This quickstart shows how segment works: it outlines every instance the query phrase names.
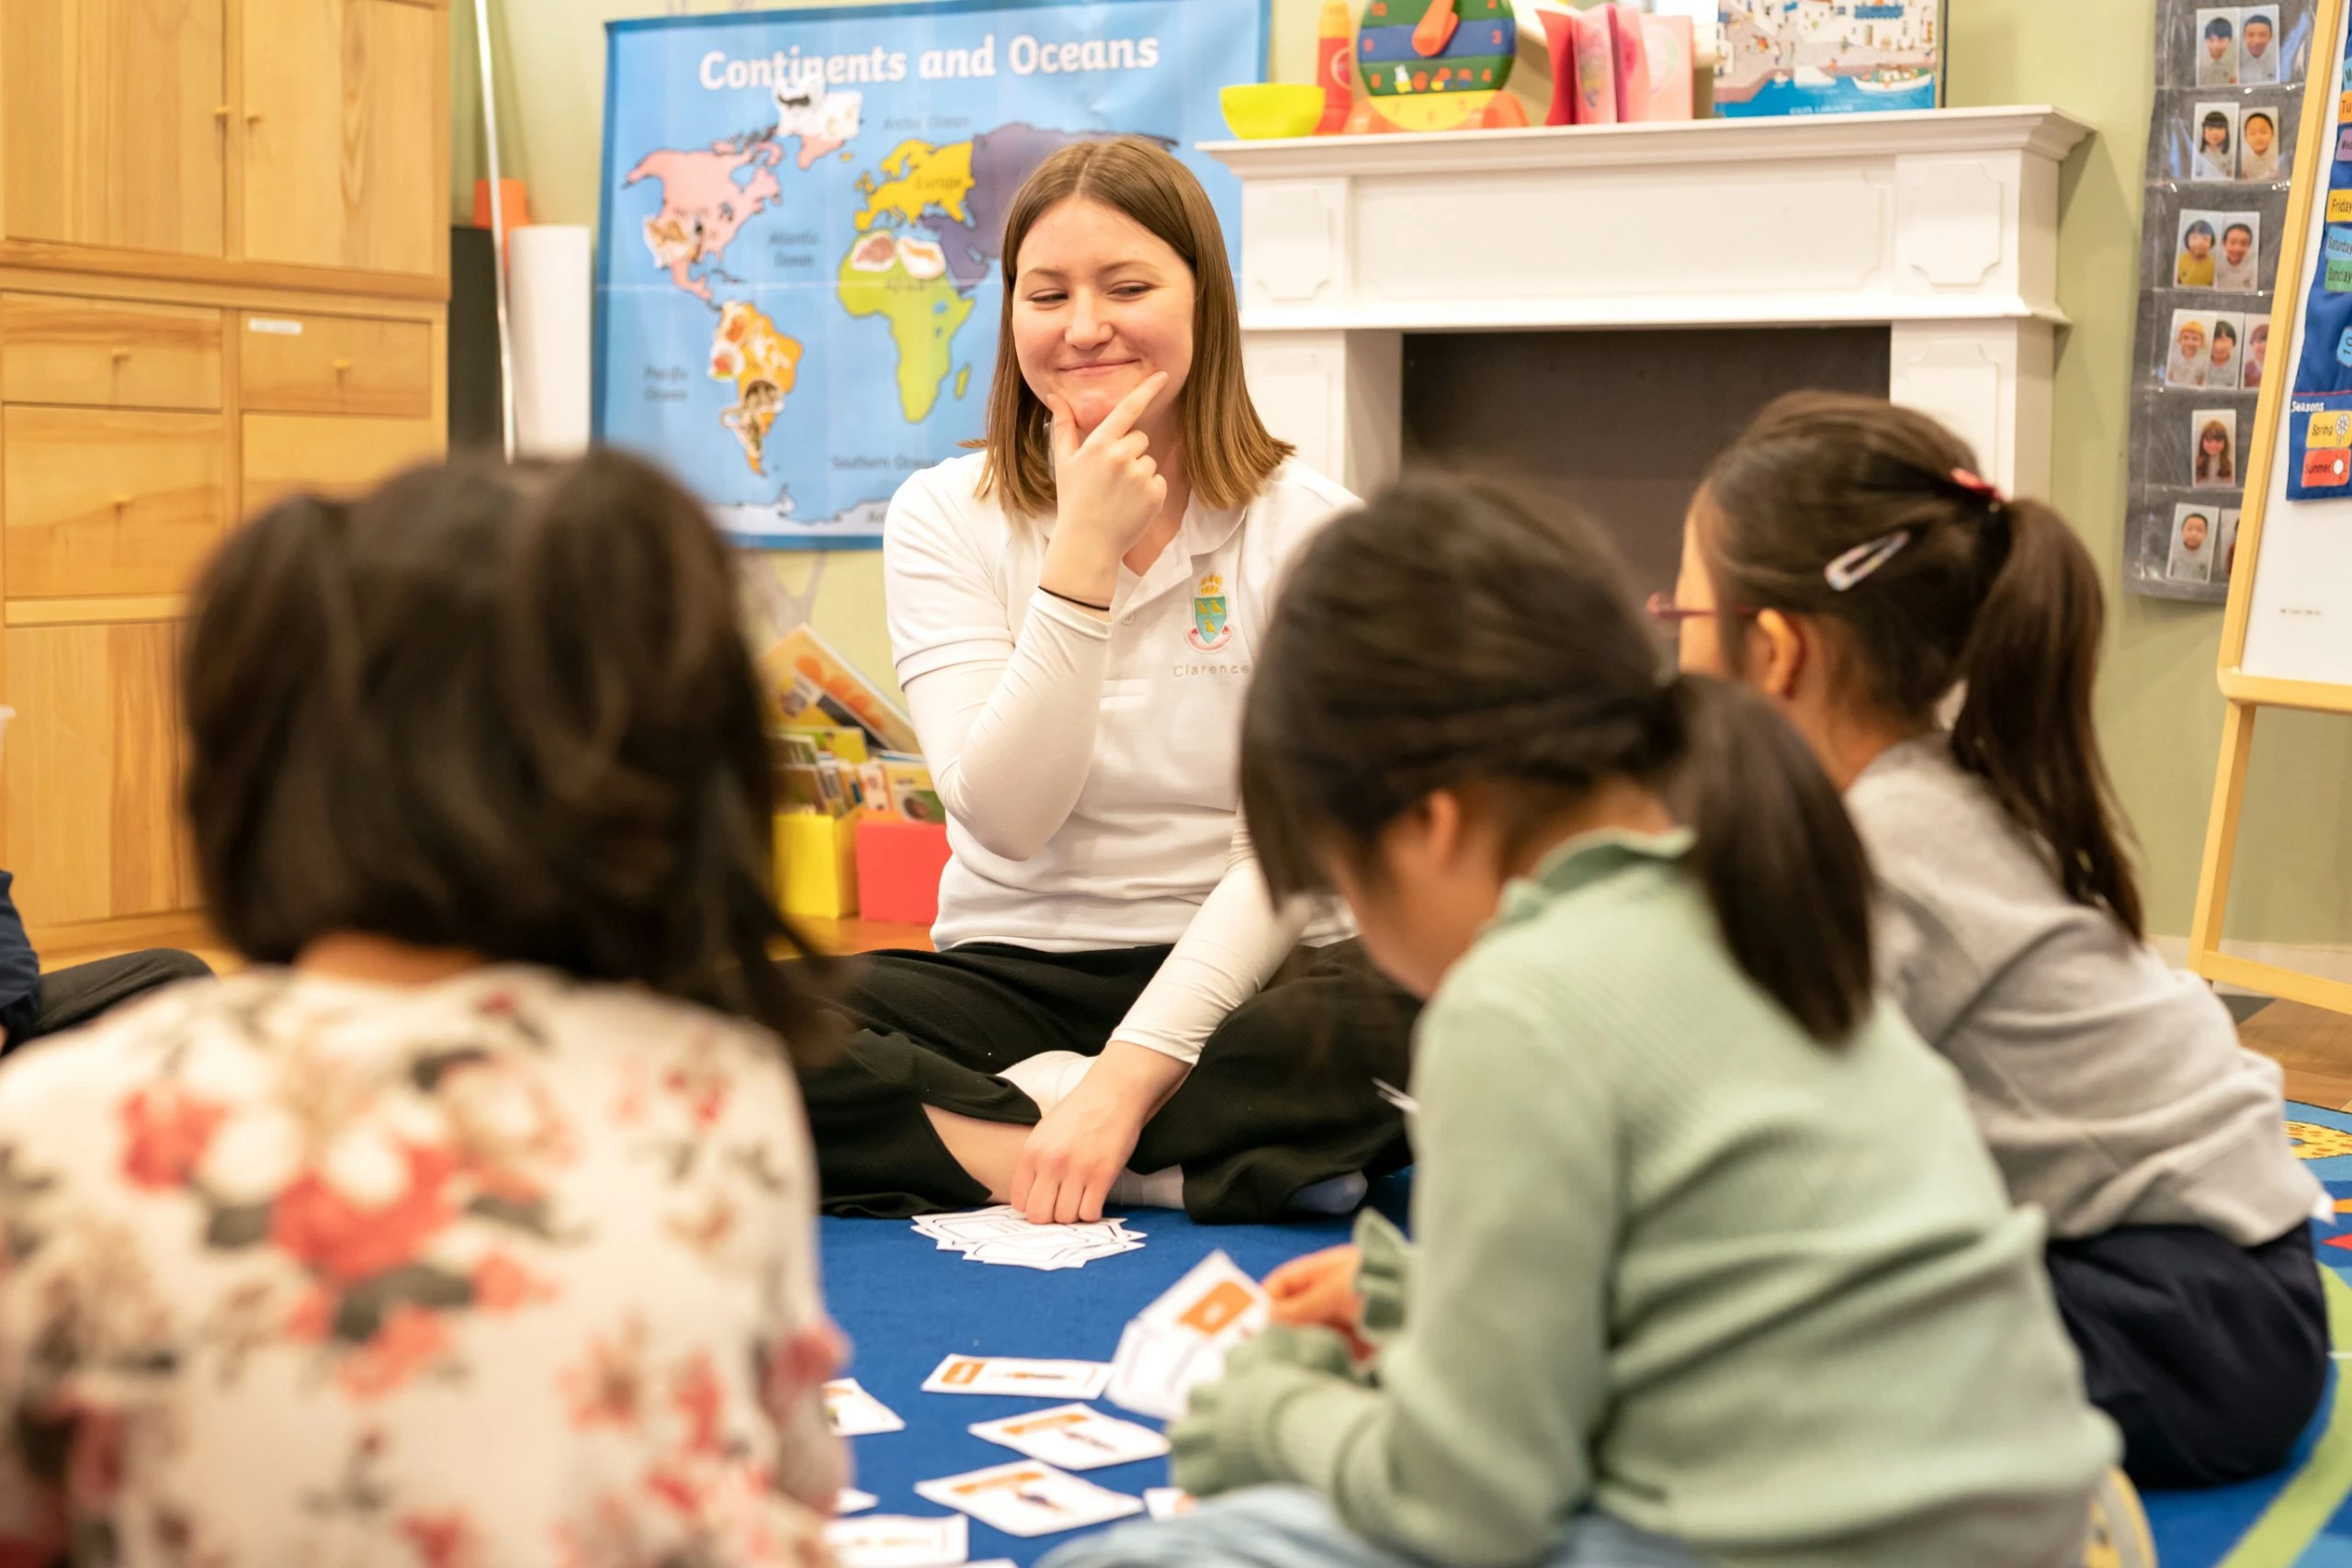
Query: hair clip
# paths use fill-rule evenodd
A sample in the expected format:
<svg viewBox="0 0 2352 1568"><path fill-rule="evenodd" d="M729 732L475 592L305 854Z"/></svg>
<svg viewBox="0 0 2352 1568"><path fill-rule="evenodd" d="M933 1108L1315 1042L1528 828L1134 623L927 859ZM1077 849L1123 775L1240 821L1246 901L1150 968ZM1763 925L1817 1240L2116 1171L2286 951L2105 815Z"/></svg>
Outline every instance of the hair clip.
<svg viewBox="0 0 2352 1568"><path fill-rule="evenodd" d="M1853 547L1834 559L1824 570L1824 576L1834 592L1847 592L1876 571L1910 542L1912 535L1909 529L1899 529Z"/></svg>
<svg viewBox="0 0 2352 1568"><path fill-rule="evenodd" d="M1993 508L1997 509L2007 504L2007 498L1997 486L1968 469L1957 468L1951 471L1950 479L1953 483Z"/></svg>

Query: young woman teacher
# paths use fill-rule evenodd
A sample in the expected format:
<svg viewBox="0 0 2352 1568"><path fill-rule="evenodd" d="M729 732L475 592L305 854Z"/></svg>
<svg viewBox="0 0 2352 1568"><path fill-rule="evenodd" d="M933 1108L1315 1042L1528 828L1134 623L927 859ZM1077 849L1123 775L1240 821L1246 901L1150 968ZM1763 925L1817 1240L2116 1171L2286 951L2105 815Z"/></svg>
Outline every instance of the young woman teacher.
<svg viewBox="0 0 2352 1568"><path fill-rule="evenodd" d="M887 525L884 570L897 669L951 822L933 953L876 954L850 989L846 1049L804 1085L830 1211L892 1215L1008 1201L1039 1222L1099 1218L1105 1201L1183 1207L1200 1220L1252 1220L1295 1206L1351 1206L1363 1178L1407 1160L1401 1120L1374 1081L1404 1082L1414 1004L1305 908L1273 908L1239 818L1237 746L1253 647L1285 562L1351 496L1297 462L1263 427L1244 389L1235 292L1216 214L1193 175L1157 144L1126 139L1071 144L1042 163L1010 205L1002 250L1008 282L984 449L915 476L896 495Z"/></svg>

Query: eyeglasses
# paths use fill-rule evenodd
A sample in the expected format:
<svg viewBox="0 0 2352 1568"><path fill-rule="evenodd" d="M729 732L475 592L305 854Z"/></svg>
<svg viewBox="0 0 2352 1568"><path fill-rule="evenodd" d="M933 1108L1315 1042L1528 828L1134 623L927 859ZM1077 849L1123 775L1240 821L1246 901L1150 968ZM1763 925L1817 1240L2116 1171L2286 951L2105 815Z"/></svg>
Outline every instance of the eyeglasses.
<svg viewBox="0 0 2352 1568"><path fill-rule="evenodd" d="M1665 592L1653 592L1646 601L1645 608L1649 615L1666 625L1679 627L1685 621L1709 617L1728 616L1738 617L1754 615L1759 612L1743 607L1689 607L1675 604Z"/></svg>

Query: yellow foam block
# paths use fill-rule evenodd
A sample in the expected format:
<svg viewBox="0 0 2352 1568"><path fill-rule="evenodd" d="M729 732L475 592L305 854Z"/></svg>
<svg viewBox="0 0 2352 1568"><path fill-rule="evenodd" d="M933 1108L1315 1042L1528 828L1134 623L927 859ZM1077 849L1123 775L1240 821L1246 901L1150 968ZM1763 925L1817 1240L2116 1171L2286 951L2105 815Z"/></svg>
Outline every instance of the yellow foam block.
<svg viewBox="0 0 2352 1568"><path fill-rule="evenodd" d="M834 818L816 813L780 813L775 818L776 882L784 912L790 916L833 919L853 917L859 911L854 848L856 815Z"/></svg>

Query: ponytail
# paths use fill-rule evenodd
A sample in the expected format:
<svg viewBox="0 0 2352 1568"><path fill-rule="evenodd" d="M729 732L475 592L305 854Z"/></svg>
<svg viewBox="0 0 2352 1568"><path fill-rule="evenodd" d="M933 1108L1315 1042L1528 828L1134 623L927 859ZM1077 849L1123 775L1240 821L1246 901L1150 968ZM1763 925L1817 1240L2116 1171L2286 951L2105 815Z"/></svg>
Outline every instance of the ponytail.
<svg viewBox="0 0 2352 1568"><path fill-rule="evenodd" d="M1964 682L1964 705L1950 739L1955 762L1982 780L2007 816L2045 848L2067 897L2108 912L2136 938L2143 918L2120 811L2099 751L2091 706L2105 614L2097 572L2084 547L2055 512L2037 502L2007 500L1973 474L1975 459L1964 443L1928 415L1876 399L1802 392L1774 401L1710 469L1695 511L1717 603L1813 617L1843 632L1830 672L1838 701L1856 711L1932 730L1945 698ZM1724 638L1724 656L1736 671L1745 639Z"/></svg>
<svg viewBox="0 0 2352 1568"><path fill-rule="evenodd" d="M1954 757L1963 768L1984 779L2008 815L2047 844L2064 889L2076 902L2107 908L2135 938L2143 934L2142 900L2124 846L2120 810L2096 740L2092 705L2104 619L2103 596L2095 568L2083 544L2051 509L2034 501L2006 503L2009 544L1962 651L1959 674L1967 694L1951 738Z"/></svg>
<svg viewBox="0 0 2352 1568"><path fill-rule="evenodd" d="M1670 696L1680 716L1684 744L1672 791L1679 814L1696 835L1690 863L1712 904L1724 941L1738 966L1815 1038L1829 1044L1844 1040L1869 1013L1873 983L1869 907L1871 882L1866 855L1836 791L1804 739L1758 696L1724 681L1687 674L1675 681Z"/></svg>

